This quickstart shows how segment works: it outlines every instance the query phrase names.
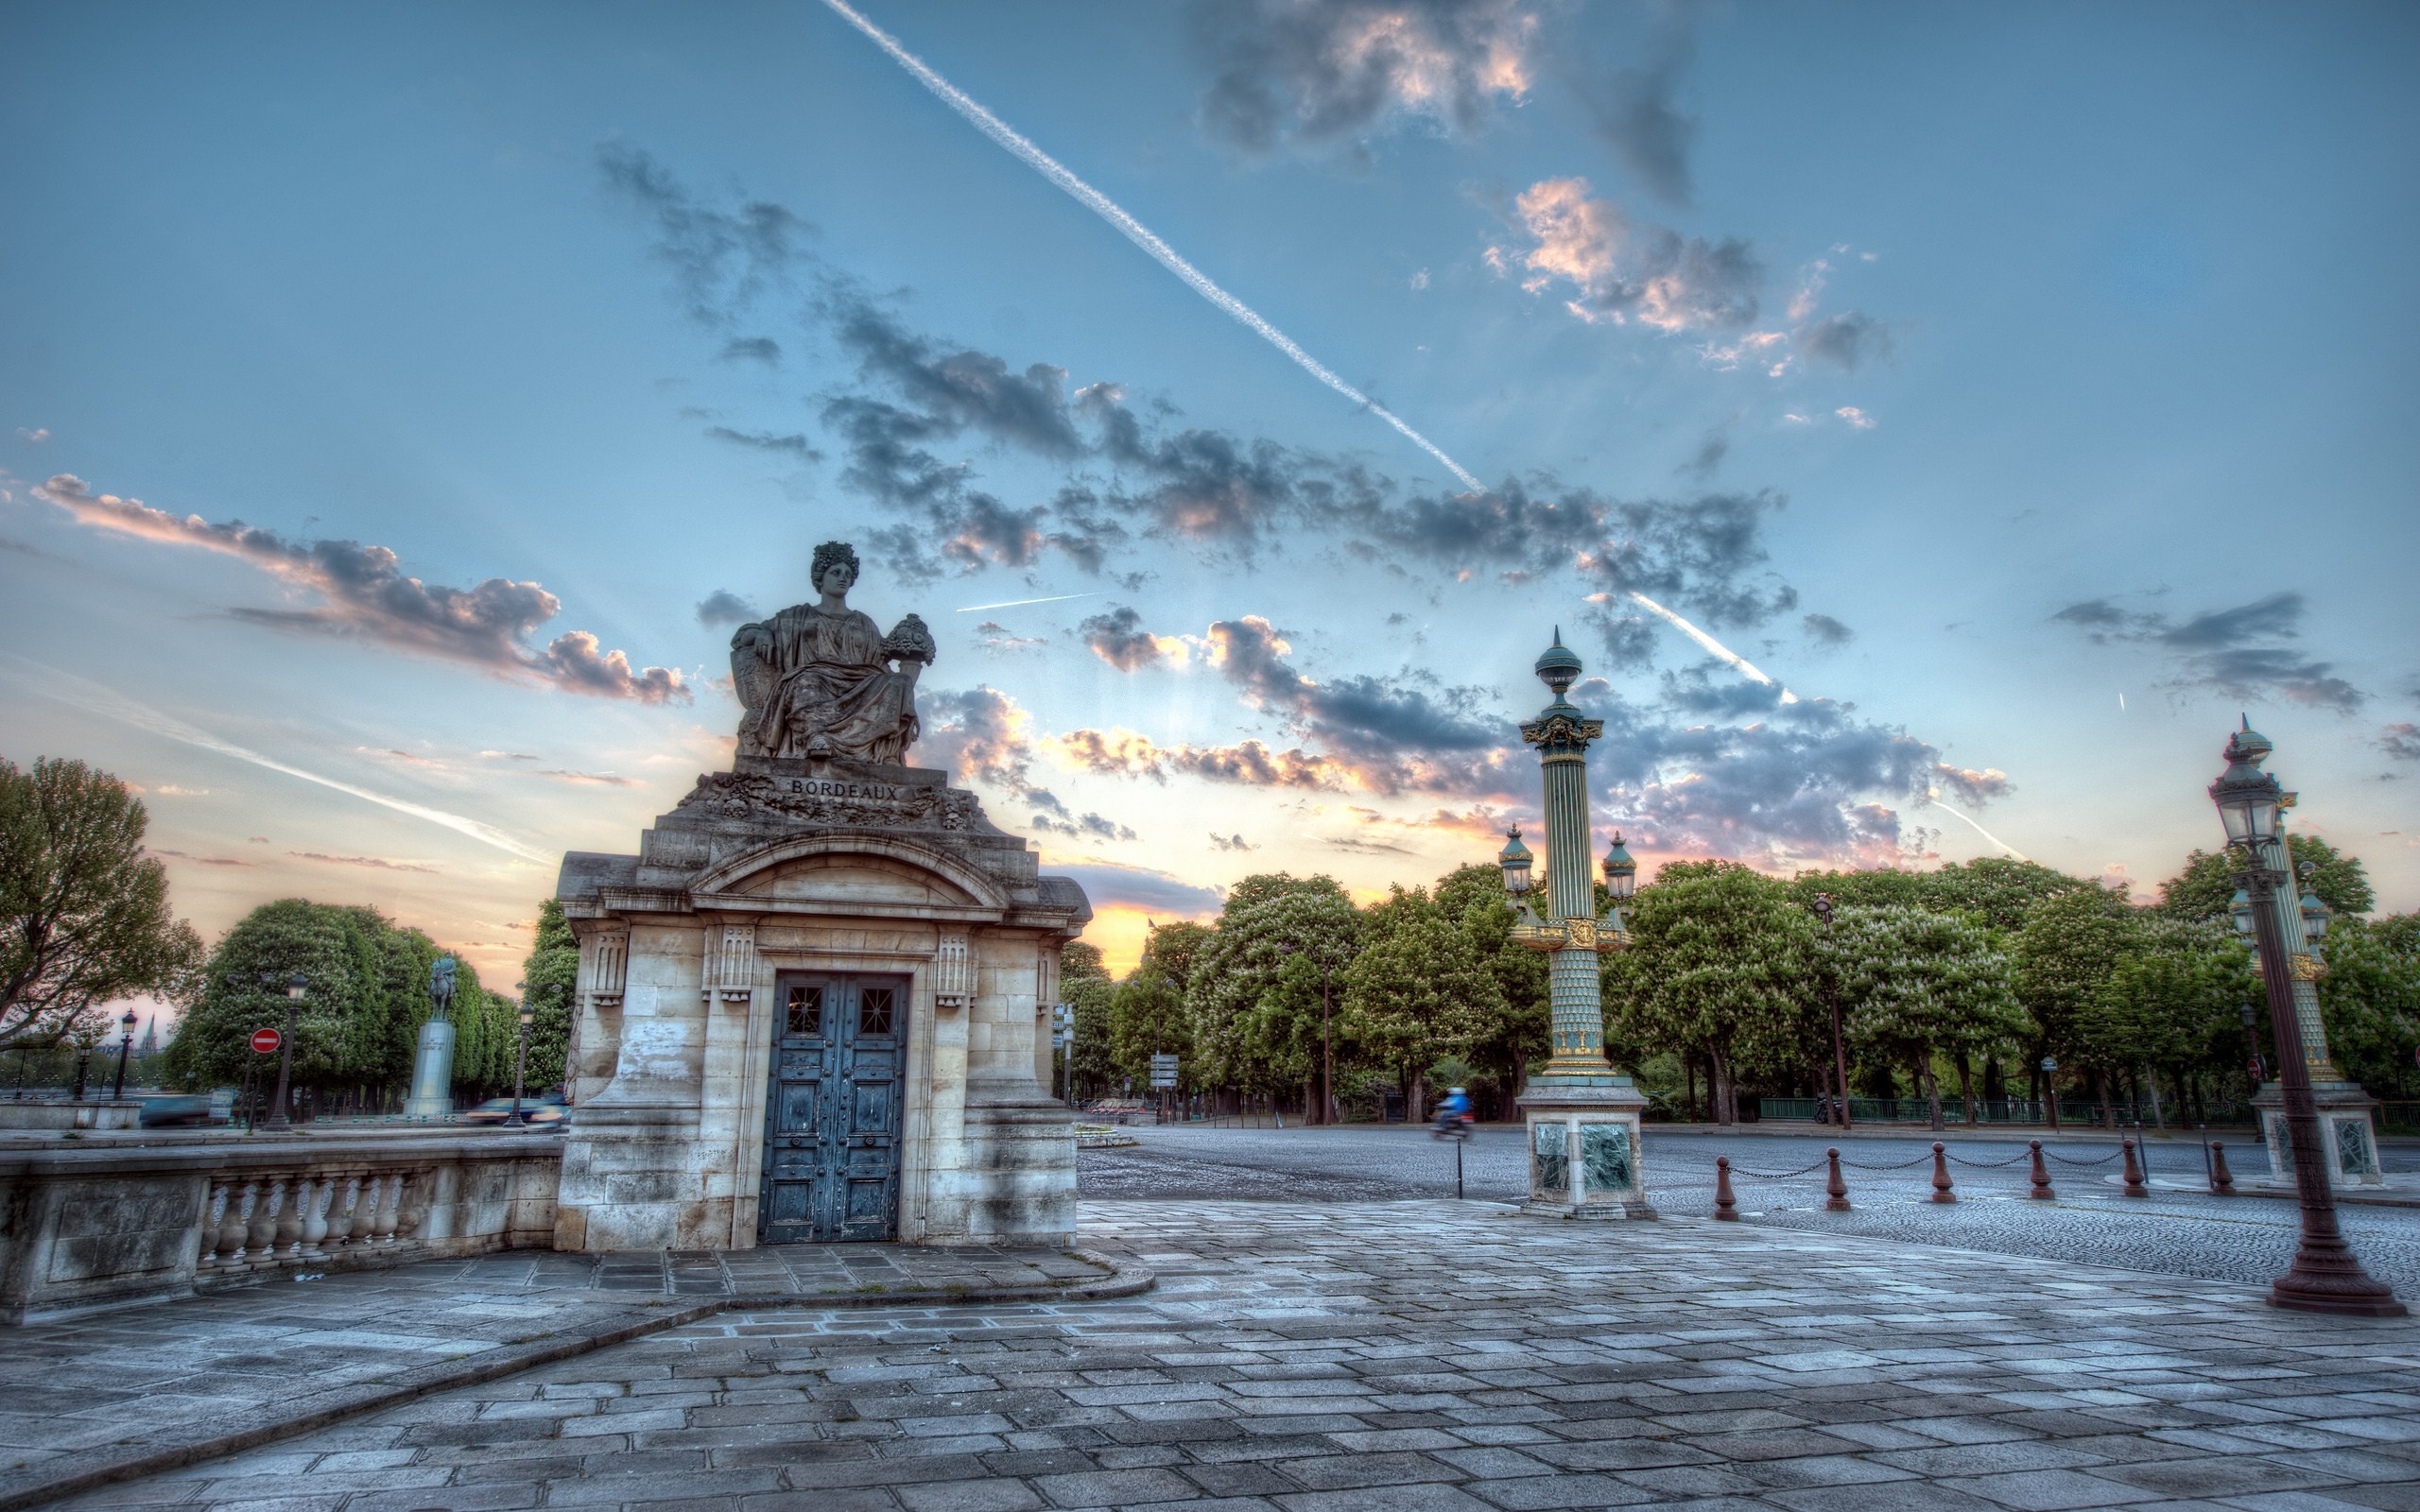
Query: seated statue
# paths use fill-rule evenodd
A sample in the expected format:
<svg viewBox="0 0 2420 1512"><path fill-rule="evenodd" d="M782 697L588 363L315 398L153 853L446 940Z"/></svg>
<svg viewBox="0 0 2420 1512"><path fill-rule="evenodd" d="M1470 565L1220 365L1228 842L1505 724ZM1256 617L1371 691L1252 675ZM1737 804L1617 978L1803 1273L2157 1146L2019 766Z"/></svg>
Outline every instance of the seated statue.
<svg viewBox="0 0 2420 1512"><path fill-rule="evenodd" d="M791 607L763 622L741 626L731 642L735 690L746 711L738 734L738 754L899 764L920 731L913 693L922 669L935 660L936 646L925 623L911 612L885 637L868 615L846 606L846 594L858 576L859 561L850 544L833 541L816 547L811 573L821 602Z"/></svg>

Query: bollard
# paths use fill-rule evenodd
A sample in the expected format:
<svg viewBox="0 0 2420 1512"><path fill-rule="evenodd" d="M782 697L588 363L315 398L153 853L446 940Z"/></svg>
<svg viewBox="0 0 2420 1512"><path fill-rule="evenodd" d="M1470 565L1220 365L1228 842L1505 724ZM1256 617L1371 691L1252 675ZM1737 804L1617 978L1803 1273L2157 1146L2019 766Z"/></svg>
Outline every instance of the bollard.
<svg viewBox="0 0 2420 1512"><path fill-rule="evenodd" d="M2030 1141L2031 1155L2031 1190L2028 1197L2037 1200L2055 1201L2055 1194L2046 1166L2040 1140Z"/></svg>
<svg viewBox="0 0 2420 1512"><path fill-rule="evenodd" d="M1825 1211L1852 1211L1841 1168L1840 1152L1837 1147L1827 1148L1828 1168Z"/></svg>
<svg viewBox="0 0 2420 1512"><path fill-rule="evenodd" d="M1935 1141L1932 1145L1934 1167L1932 1177L1933 1194L1931 1199L1935 1203L1954 1203L1957 1199L1954 1193L1952 1180L1947 1169L1945 1144Z"/></svg>
<svg viewBox="0 0 2420 1512"><path fill-rule="evenodd" d="M1714 1216L1719 1220L1737 1221L1736 1198L1731 1186L1729 1162L1727 1157L1718 1157Z"/></svg>
<svg viewBox="0 0 2420 1512"><path fill-rule="evenodd" d="M2132 1138L2125 1138L2120 1140L2124 1154L2122 1195L2129 1197L2147 1197L2151 1194L2143 1181L2143 1174L2137 1159L2135 1143Z"/></svg>
<svg viewBox="0 0 2420 1512"><path fill-rule="evenodd" d="M2210 1146L2213 1160L2211 1190L2213 1194L2230 1196L2237 1194L2234 1186L2232 1177L2223 1153L2223 1145L2214 1140Z"/></svg>

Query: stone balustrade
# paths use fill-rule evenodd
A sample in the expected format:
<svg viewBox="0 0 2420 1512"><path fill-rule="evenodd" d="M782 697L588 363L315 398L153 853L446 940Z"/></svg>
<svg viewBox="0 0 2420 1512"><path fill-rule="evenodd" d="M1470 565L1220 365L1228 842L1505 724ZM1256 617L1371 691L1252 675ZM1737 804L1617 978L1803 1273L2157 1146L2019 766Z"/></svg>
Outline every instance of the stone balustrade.
<svg viewBox="0 0 2420 1512"><path fill-rule="evenodd" d="M461 1132L149 1142L72 1150L43 1149L0 1154L0 1322L13 1324L124 1301L164 1297L251 1280L280 1269L325 1270L552 1245L561 1147L558 1136L479 1130Z"/></svg>

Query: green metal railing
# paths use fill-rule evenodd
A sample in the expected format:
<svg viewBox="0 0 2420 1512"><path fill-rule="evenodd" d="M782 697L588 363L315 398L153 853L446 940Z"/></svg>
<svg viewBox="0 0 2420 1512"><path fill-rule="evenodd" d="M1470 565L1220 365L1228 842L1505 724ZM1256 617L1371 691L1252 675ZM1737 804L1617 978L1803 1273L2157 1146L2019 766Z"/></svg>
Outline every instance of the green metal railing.
<svg viewBox="0 0 2420 1512"><path fill-rule="evenodd" d="M1922 1097L1888 1099L1857 1097L1849 1100L1851 1123L1930 1123L1930 1103ZM2043 1103L2027 1099L1977 1100L1973 1123L1978 1126L1992 1125L2034 1125L2047 1123ZM1817 1098L1764 1098L1757 1101L1760 1119L1812 1121L1817 1117ZM2062 1099L2058 1107L2062 1126L2098 1127L2102 1125L2102 1110L2098 1101ZM2210 1109L2213 1125L2251 1124L2250 1108L2238 1105ZM1954 1097L1944 1097L1941 1107L1945 1124L1967 1125L1966 1106ZM2132 1111L2121 1107L2116 1109L2120 1125L2131 1128L2136 1121ZM2399 1105L2420 1119L2420 1104ZM2190 1124L2172 1117L2169 1122L2182 1129ZM2157 1122L2146 1116L2140 1121L2150 1125Z"/></svg>

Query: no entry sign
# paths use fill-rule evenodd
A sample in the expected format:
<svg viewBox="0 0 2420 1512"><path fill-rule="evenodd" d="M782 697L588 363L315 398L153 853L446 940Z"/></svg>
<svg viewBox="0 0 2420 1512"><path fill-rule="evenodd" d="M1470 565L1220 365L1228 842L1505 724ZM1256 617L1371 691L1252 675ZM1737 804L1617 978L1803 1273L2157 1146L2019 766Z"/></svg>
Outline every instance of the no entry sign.
<svg viewBox="0 0 2420 1512"><path fill-rule="evenodd" d="M256 1053L265 1055L272 1053L279 1049L283 1040L280 1031L274 1028L263 1027L252 1032L250 1040L251 1048Z"/></svg>

